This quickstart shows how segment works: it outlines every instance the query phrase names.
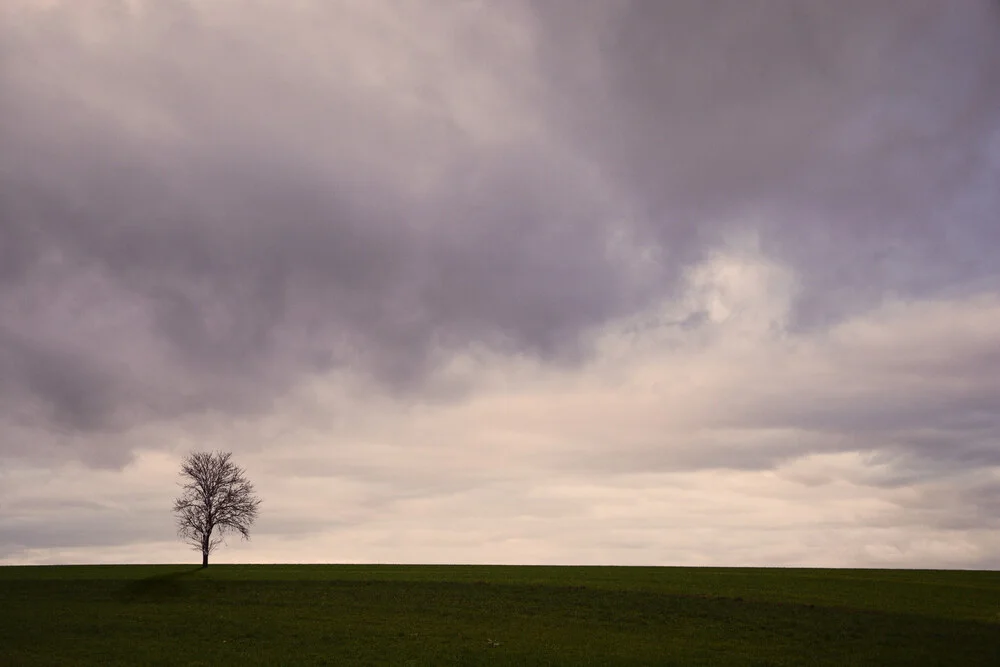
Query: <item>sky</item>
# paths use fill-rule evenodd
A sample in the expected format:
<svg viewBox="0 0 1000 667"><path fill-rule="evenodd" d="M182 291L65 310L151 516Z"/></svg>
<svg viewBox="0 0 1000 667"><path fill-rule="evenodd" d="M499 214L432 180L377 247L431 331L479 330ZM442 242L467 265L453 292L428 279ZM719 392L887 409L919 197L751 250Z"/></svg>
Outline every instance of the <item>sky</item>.
<svg viewBox="0 0 1000 667"><path fill-rule="evenodd" d="M171 503L179 492L179 462L189 451L231 450L264 501L249 543L230 539L215 562L469 563L1000 568L1000 3L988 0L253 0L6 0L0 7L0 564L197 562L199 556L177 538Z"/></svg>

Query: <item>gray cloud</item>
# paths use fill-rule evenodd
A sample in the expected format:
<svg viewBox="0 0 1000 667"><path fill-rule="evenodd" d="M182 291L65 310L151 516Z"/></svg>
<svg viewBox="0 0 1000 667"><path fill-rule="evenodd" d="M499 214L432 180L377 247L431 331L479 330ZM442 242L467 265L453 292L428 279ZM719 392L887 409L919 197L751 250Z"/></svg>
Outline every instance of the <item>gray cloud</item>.
<svg viewBox="0 0 1000 667"><path fill-rule="evenodd" d="M17 0L0 15L0 454L54 470L65 460L124 470L134 452L237 439L248 455L296 444L254 432L267 419L288 422L313 381L367 390L367 419L401 426L362 445L353 426L281 473L369 483L352 501L359 511L336 521L283 513L298 535L313 526L358 526L397 507L518 494L510 477L533 468L587 480L649 472L754 475L823 456L868 455L869 477L854 481L877 495L917 489L921 498L891 505L920 525L943 531L962 524L962 507L981 517L996 503L993 481L968 476L998 465L999 361L995 319L1000 260L1000 4L983 0L731 0L382 3L374 0L245 7L201 0L60 2ZM599 336L631 319L622 366L641 376L630 345L651 345L649 384L669 386L659 394L609 392L615 376ZM353 395L316 406L347 422L366 405ZM56 543L68 526L18 528L21 542ZM436 465L399 471L399 437ZM408 421L421 407L443 411L427 434ZM151 533L125 528L99 537L104 545ZM496 401L481 421L504 435L478 432L482 394ZM486 471L459 454L467 447L496 466ZM755 239L746 257L729 254L735 239ZM528 393L499 400L493 393L506 382ZM821 488L839 473L801 473ZM538 386L516 374L528 367L547 379ZM652 547L649 539L631 534L618 539Z"/></svg>
<svg viewBox="0 0 1000 667"><path fill-rule="evenodd" d="M555 359L574 359L580 333L675 289L682 270L733 227L758 225L766 247L793 262L806 286L799 305L821 319L886 290L932 290L995 270L992 227L997 117L1000 65L992 3L857 3L588 3L570 16L559 3L515 6L512 33L485 28L493 10L446 4L414 14L429 34L398 46L379 41L379 30L400 29L389 17L344 5L358 35L334 46L326 34L338 10L306 5L294 11L242 10L184 2L55 7L14 12L4 25L3 118L4 393L47 405L47 419L67 429L95 430L207 408L256 411L303 373L345 366L363 369L391 388L415 390L441 353L476 342ZM94 338L62 348L50 328L77 324L46 317L44 304L78 285L84 274L108 291L89 295ZM478 43L456 38L434 53L431 45L453 27L479 30ZM148 340L142 353L115 356L94 351L127 340ZM659 260L640 278L629 268L643 246ZM615 257L608 247L623 232L633 250ZM533 48L509 45L513 33Z"/></svg>
<svg viewBox="0 0 1000 667"><path fill-rule="evenodd" d="M4 226L4 275L6 394L20 392L49 406L49 418L72 429L101 430L117 409L168 417L199 407L253 410L304 372L342 366L361 367L392 389L418 385L437 351L479 341L548 356L571 356L578 331L642 303L643 287L629 284L626 269L605 250L619 206L592 187L581 165L542 135L485 140L454 124L436 95L471 96L460 78L436 80L435 61L402 51L389 57L418 57L411 86L431 86L413 101L403 91L371 89L337 56L354 58L354 68L378 67L386 45L358 42L358 53L338 54L303 14L287 19L288 38L305 38L320 56L297 61L279 35L267 35L265 11L210 17L193 4L167 3L131 11L112 1L102 14L69 5L13 16L3 72ZM64 335L44 310L57 295L76 289L81 275L92 276L105 295L89 294L94 339L76 342L73 356L44 340ZM464 76L507 93L519 73L485 61ZM94 350L132 339L147 340L160 362L151 364L149 352L121 357ZM174 369L170 383L162 381L163 365ZM314 8L325 22L334 16Z"/></svg>
<svg viewBox="0 0 1000 667"><path fill-rule="evenodd" d="M561 119L573 138L591 149L650 212L649 221L663 245L683 256L687 238L711 241L720 224L740 225L747 215L763 234L766 250L799 268L806 286L797 310L803 324L825 322L875 302L886 290L919 295L996 271L996 189L989 186L998 172L998 109L1000 105L1000 20L995 2L808 2L772 0L715 3L639 1L624 3L588 3L596 17L584 26L570 22L569 39L552 44L558 74L582 72L560 100ZM566 13L560 10L548 17L553 32L562 33Z"/></svg>

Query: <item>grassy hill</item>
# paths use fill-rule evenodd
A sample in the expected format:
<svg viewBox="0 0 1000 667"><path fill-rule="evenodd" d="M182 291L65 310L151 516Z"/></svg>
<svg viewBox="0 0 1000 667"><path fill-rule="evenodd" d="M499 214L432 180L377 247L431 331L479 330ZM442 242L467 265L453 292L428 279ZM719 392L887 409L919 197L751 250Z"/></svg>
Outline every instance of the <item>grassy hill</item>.
<svg viewBox="0 0 1000 667"><path fill-rule="evenodd" d="M207 569L172 566L131 566L0 567L0 664L203 665L233 664L422 665L1000 665L1000 573L953 571L497 566L214 565Z"/></svg>

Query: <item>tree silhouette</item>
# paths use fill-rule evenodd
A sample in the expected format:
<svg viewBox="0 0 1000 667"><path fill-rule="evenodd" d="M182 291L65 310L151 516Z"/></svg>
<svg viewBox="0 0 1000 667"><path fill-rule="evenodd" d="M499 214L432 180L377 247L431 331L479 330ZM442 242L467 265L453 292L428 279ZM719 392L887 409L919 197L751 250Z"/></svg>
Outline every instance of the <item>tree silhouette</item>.
<svg viewBox="0 0 1000 667"><path fill-rule="evenodd" d="M186 457L182 463L180 474L187 481L182 484L183 494L175 501L173 510L177 516L178 535L202 554L202 567L207 567L209 554L222 544L227 533L239 533L243 539L249 540L249 529L257 517L260 500L254 493L254 486L245 476L245 471L231 461L231 452L193 452Z"/></svg>

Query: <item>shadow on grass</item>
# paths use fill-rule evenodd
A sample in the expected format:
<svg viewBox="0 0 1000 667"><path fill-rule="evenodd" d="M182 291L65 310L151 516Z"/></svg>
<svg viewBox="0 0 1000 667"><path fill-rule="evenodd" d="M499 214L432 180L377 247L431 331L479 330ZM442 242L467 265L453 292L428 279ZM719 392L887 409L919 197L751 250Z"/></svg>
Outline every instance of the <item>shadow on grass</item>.
<svg viewBox="0 0 1000 667"><path fill-rule="evenodd" d="M170 572L132 581L125 586L121 593L122 600L127 602L156 601L185 597L189 593L188 581L204 569L199 566Z"/></svg>

